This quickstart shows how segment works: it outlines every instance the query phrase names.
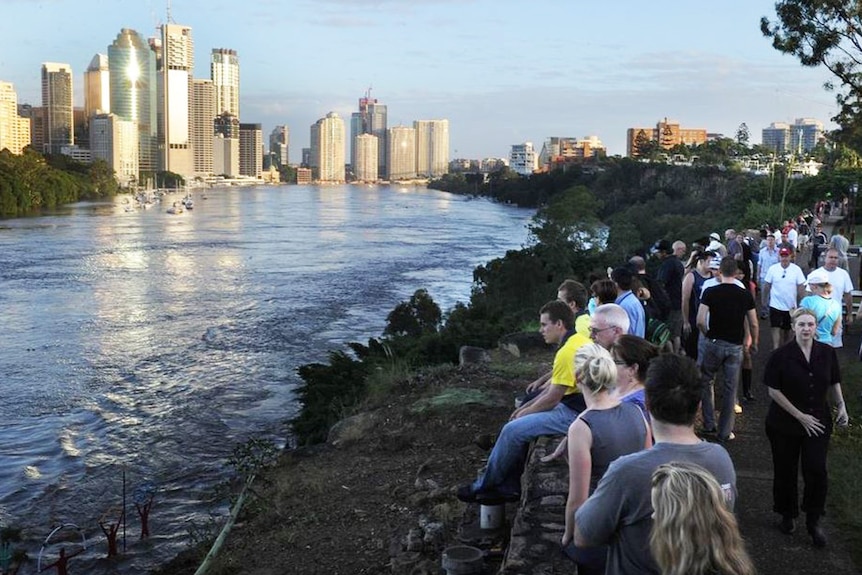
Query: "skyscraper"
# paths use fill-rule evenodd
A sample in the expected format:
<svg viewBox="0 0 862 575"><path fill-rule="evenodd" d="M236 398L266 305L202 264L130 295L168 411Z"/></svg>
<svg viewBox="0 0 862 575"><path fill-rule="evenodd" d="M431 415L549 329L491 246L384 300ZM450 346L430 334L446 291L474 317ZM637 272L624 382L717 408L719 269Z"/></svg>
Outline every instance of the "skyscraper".
<svg viewBox="0 0 862 575"><path fill-rule="evenodd" d="M29 118L19 116L16 92L12 83L0 81L0 150L7 149L14 154L20 154L26 146L30 144L30 122Z"/></svg>
<svg viewBox="0 0 862 575"><path fill-rule="evenodd" d="M217 115L227 112L240 119L240 103L239 92L240 88L238 56L236 50L220 48L211 50L211 79L215 88L216 108Z"/></svg>
<svg viewBox="0 0 862 575"><path fill-rule="evenodd" d="M315 179L324 182L343 182L345 178L345 128L343 120L334 112L330 112L326 117L319 120L311 127L311 148L310 161Z"/></svg>
<svg viewBox="0 0 862 575"><path fill-rule="evenodd" d="M197 175L205 176L213 174L213 145L215 110L215 93L212 81L203 79L193 79L192 145L194 152L194 170Z"/></svg>
<svg viewBox="0 0 862 575"><path fill-rule="evenodd" d="M110 113L110 80L108 56L104 54L96 54L92 59L84 75L84 101L85 121L89 121L89 118L96 113Z"/></svg>
<svg viewBox="0 0 862 575"><path fill-rule="evenodd" d="M161 58L159 64L160 90L159 101L161 109L160 120L162 124L159 131L161 159L160 168L187 177L194 176L194 157L191 136L192 132L193 72L194 64L193 41L190 27L174 24L163 24L161 28Z"/></svg>
<svg viewBox="0 0 862 575"><path fill-rule="evenodd" d="M823 129L823 123L816 119L812 118L797 118L791 128L791 152L801 154L809 152L814 149L819 142L824 138Z"/></svg>
<svg viewBox="0 0 862 575"><path fill-rule="evenodd" d="M158 82L156 68L156 55L142 36L134 30L123 28L118 34L114 41L108 48L107 62L110 76L110 101L109 110L119 118L133 123L138 131L138 166L141 171L151 173L159 170L157 134Z"/></svg>
<svg viewBox="0 0 862 575"><path fill-rule="evenodd" d="M274 156L277 167L289 165L289 128L285 125L277 125L272 131L269 138L269 151Z"/></svg>
<svg viewBox="0 0 862 575"><path fill-rule="evenodd" d="M422 120L414 121L414 128L416 132L416 172L418 176L433 177L439 177L448 173L449 155L449 122L445 120Z"/></svg>
<svg viewBox="0 0 862 575"><path fill-rule="evenodd" d="M378 142L376 136L369 134L360 134L354 139L353 146L356 152L356 159L353 168L354 176L356 180L364 182L373 182L378 180Z"/></svg>
<svg viewBox="0 0 862 575"><path fill-rule="evenodd" d="M379 104L377 100L370 98L370 88L364 97L359 99L359 111L352 114L350 123L351 151L351 164L355 166L356 161L355 152L352 147L358 135L365 133L375 135L378 139L378 172L381 176L386 174L387 134L387 105Z"/></svg>
<svg viewBox="0 0 862 575"><path fill-rule="evenodd" d="M416 130L405 126L396 126L388 130L387 156L387 163L389 171L389 179L393 181L415 179L416 175Z"/></svg>
<svg viewBox="0 0 862 575"><path fill-rule="evenodd" d="M762 146L770 149L779 154L783 153L789 150L790 146L790 125L784 122L773 122L766 128L762 128Z"/></svg>
<svg viewBox="0 0 862 575"><path fill-rule="evenodd" d="M128 186L138 178L139 170L138 153L139 149L138 138L139 134L138 127L133 121L125 120L114 114L96 114L91 118L90 127L90 140L89 144L93 159L102 159L114 170L117 180L121 185Z"/></svg>
<svg viewBox="0 0 862 575"><path fill-rule="evenodd" d="M42 104L45 109L45 135L44 151L53 154L59 154L63 146L70 146L74 144L73 99L73 86L71 66L67 64L45 62L42 66L41 72L42 80Z"/></svg>

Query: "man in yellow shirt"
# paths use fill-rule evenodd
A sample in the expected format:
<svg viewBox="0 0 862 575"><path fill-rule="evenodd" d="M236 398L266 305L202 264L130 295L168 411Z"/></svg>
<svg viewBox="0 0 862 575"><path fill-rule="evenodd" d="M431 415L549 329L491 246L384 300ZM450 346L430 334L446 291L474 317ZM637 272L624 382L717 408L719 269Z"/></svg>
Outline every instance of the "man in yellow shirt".
<svg viewBox="0 0 862 575"><path fill-rule="evenodd" d="M460 500L467 502L487 500L516 499L520 492L520 479L529 443L541 435L561 435L566 433L569 426L586 407L576 385L574 371L574 358L577 351L582 345L590 343L590 339L574 331L574 313L566 303L556 300L544 305L540 311L540 331L547 343L559 345L555 357L550 382L539 395L522 405L513 412L508 423L504 425L491 453L484 473L475 482L460 487L457 495Z"/></svg>

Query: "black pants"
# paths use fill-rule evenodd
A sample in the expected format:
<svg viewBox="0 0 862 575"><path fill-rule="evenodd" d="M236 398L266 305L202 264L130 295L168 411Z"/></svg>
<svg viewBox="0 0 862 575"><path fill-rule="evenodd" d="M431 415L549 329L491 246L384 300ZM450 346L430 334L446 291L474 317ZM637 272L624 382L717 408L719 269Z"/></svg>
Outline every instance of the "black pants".
<svg viewBox="0 0 862 575"><path fill-rule="evenodd" d="M816 521L824 512L828 481L826 459L831 429L821 435L812 437L805 435L789 435L767 425L766 430L771 446L774 471L773 487L774 511L784 516L797 517L799 513L798 480L800 460L804 486L802 504L802 510L807 514L809 522Z"/></svg>

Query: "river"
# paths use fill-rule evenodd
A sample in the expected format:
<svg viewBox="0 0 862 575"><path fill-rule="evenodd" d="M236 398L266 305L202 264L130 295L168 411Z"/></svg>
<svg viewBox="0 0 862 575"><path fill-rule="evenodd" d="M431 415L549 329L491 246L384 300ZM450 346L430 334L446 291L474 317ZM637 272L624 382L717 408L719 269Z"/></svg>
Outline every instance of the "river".
<svg viewBox="0 0 862 575"><path fill-rule="evenodd" d="M0 221L0 302L3 312L0 371L3 377L0 407L0 526L22 527L26 550L34 561L21 572L33 573L43 542L55 526L65 525L46 544L41 564L55 560L61 544L71 553L85 536L90 549L70 562L70 572L141 574L187 547L191 533L213 525L212 513L224 514L224 500L214 496L214 488L232 474L226 461L236 444L258 435L285 444L287 430L284 422L296 413L297 366L326 359L327 351L381 334L388 311L423 286L444 310L469 298L473 267L524 243L530 211L420 188L283 186L208 190L206 200L197 192L194 210L177 215L165 214L165 205L127 212L122 197L105 204L81 203L41 216ZM140 543L138 515L130 504L124 558L118 562L101 560L107 549L97 522L117 521L125 477L127 503L143 484L158 488L150 518L152 538Z"/></svg>

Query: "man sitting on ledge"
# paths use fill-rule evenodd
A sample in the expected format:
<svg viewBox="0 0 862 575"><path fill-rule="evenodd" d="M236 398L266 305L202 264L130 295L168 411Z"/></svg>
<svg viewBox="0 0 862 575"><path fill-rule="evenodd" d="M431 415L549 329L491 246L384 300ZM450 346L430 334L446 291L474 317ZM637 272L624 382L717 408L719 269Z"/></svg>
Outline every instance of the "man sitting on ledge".
<svg viewBox="0 0 862 575"><path fill-rule="evenodd" d="M555 357L550 382L540 394L515 410L512 414L508 423L504 425L491 453L485 471L475 482L459 487L457 497L462 501L469 502L485 500L518 499L520 492L520 479L530 441L542 435L561 435L566 433L569 426L585 408L584 400L575 383L574 366L574 357L580 346L590 343L590 339L574 332L574 313L566 303L556 300L547 303L540 309L540 331L547 343L559 345Z"/></svg>

